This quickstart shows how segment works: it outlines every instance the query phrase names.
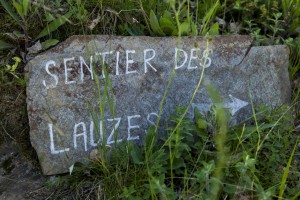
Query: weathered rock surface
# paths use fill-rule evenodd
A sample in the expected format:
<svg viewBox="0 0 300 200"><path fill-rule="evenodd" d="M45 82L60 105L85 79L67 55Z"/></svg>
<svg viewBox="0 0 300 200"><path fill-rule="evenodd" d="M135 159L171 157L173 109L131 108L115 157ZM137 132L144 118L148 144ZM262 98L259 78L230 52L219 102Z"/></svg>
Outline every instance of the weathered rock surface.
<svg viewBox="0 0 300 200"><path fill-rule="evenodd" d="M91 151L101 144L111 145L115 142L126 141L141 142L145 136L145 129L156 122L159 111L159 107L171 77L172 81L162 108L162 120L167 119L179 104L187 106L199 81L204 66L204 78L217 88L224 101L223 106L232 110L232 123L240 122L251 115L250 96L255 106L263 103L274 108L290 101L290 85L288 73L288 60L289 52L286 46L251 47L252 39L247 36L222 36L214 37L208 42L204 37L183 37L179 40L175 37L156 38L146 37L85 36L84 36L73 36L58 46L32 59L26 67L28 80L27 88L28 116L29 114L31 142L38 154L43 173L47 175L68 172L69 167L76 161L84 162L88 159ZM202 83L193 101L188 116L193 116L192 110L196 107L203 111L208 110L211 105L211 99ZM97 87L95 77L98 77L100 96Z"/></svg>

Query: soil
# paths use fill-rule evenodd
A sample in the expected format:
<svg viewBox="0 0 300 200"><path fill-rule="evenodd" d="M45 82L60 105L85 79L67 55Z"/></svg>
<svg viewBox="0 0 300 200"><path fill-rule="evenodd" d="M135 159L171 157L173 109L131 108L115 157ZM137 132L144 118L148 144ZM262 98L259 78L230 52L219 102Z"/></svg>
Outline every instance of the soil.
<svg viewBox="0 0 300 200"><path fill-rule="evenodd" d="M40 169L32 164L31 161L25 159L20 153L16 145L17 144L11 143L2 144L0 148L1 155L0 162L0 199L6 200L31 199L35 199L33 194L34 194L40 189L44 187L44 183L46 182L47 178L42 176L40 172Z"/></svg>
<svg viewBox="0 0 300 200"><path fill-rule="evenodd" d="M10 78L10 80L3 80L3 76L0 80L0 200L45 199L49 196L50 191L47 191L46 184L49 178L42 175L35 152L30 143L28 121L26 109L26 102L25 87L19 84L23 81L12 77L4 77L6 78ZM43 192L39 192L39 190L43 190Z"/></svg>

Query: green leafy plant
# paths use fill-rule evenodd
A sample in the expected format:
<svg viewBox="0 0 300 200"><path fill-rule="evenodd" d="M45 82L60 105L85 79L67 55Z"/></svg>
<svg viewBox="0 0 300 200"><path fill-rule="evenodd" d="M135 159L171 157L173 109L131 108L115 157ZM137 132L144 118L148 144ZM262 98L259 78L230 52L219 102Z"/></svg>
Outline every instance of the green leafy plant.
<svg viewBox="0 0 300 200"><path fill-rule="evenodd" d="M25 37L25 49L26 47L27 49L29 40L27 19L28 11L29 11L31 7L30 4L31 4L29 0L20 0L19 2L15 0L12 1L13 8L12 9L11 5L4 0L1 0L0 2L7 12L12 18L22 29L24 33ZM15 10L16 10L18 14L16 14Z"/></svg>
<svg viewBox="0 0 300 200"><path fill-rule="evenodd" d="M289 70L291 79L293 80L297 79L296 78L297 73L299 73L300 67L300 38L298 38L292 42L289 46L291 51L290 54Z"/></svg>
<svg viewBox="0 0 300 200"><path fill-rule="evenodd" d="M270 29L272 32L273 33L271 37L270 35L271 40L274 41L275 44L279 44L281 38L277 38L276 36L280 33L278 32L283 32L284 30L283 28L279 28L281 27L280 24L281 22L282 24L283 20L280 20L280 19L282 15L282 13L274 13L273 15L273 19L271 18L269 18L269 21L273 23L270 25Z"/></svg>
<svg viewBox="0 0 300 200"><path fill-rule="evenodd" d="M220 6L219 1L215 1L212 6L208 11L204 13L204 17L200 20L203 20L200 28L200 22L197 26L198 18L197 16L192 16L192 13L190 13L190 5L189 1L178 1L176 4L176 1L168 1L171 12L168 10L164 11L161 16L156 16L152 9L150 12L149 23L154 34L160 36L174 36L178 35L180 36L189 35L187 36L196 35L205 35L208 31L212 34L218 34L218 23L215 23L210 30L209 26L215 16L217 11ZM195 12L198 13L198 10Z"/></svg>
<svg viewBox="0 0 300 200"><path fill-rule="evenodd" d="M17 69L21 63L22 62L21 58L17 57L13 57L12 59L12 63L14 64L7 64L0 66L1 81L0 83L4 85L11 84L15 82L15 84L22 87L23 88L25 88L26 84L26 82L21 73L17 71ZM10 82L7 80L11 80L11 82Z"/></svg>
<svg viewBox="0 0 300 200"><path fill-rule="evenodd" d="M284 174L283 174L281 183L280 188L279 195L279 199L282 199L284 193L286 181L287 181L289 170L291 166L292 160L298 144L299 138L297 138L297 140L293 149L290 157L285 170L284 169ZM297 198L299 195L300 194L296 194L293 198Z"/></svg>
<svg viewBox="0 0 300 200"><path fill-rule="evenodd" d="M289 118L283 109L279 109L274 112L267 109L262 113L258 114L257 118L263 126L255 127L233 127L228 130L227 137L220 136L221 127L220 120L220 114L215 113L215 119L219 128L214 136L198 127L197 123L187 118L182 119L185 108L181 106L171 118L171 123L166 131L170 133L176 128L176 132L163 140L164 145L158 141L154 126L149 128L146 137L142 146L138 146L132 143L123 142L117 147L115 152L110 154L101 147L99 149L100 154L88 165L75 164L75 169L73 173L63 179L63 188L70 187L75 191L84 190L84 185L93 188L88 194L100 198L116 198L149 199L164 198L168 199L181 198L194 198L217 199L225 197L236 198L246 197L250 198L269 199L277 196L282 197L285 184L285 195L296 198L298 194L293 189L294 185L289 185L297 182L287 182L288 179L299 179L299 175L295 174L297 165L292 163L292 158L296 155L298 142L291 148L294 141L290 139L293 135L280 128L277 120L284 124ZM256 147L258 139L257 129L258 127L262 138L269 137L261 146L261 150L256 154ZM220 162L220 156L224 156L224 160ZM224 171L221 175L219 170ZM266 124L269 120L270 126ZM291 151L290 156L286 154ZM180 127L176 126L180 122Z"/></svg>

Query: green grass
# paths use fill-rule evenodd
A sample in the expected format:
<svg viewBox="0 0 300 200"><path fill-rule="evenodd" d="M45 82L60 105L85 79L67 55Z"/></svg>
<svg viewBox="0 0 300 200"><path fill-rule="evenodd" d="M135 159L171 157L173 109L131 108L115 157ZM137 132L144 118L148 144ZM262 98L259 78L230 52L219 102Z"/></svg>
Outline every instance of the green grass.
<svg viewBox="0 0 300 200"><path fill-rule="evenodd" d="M298 191L299 169L296 161L292 162L299 154L295 143L297 135L292 134L293 126L285 126L292 118L289 112L285 112L290 108L286 107L274 110L264 107L260 108L260 114L256 116L260 126L255 125L228 127L226 121L227 117L225 111L217 109L213 106L210 112L212 116L209 121L198 113L195 122L188 118L181 118L185 111L185 107L178 107L176 113L172 116L170 125L166 131L170 134L167 138L158 139L154 127L150 127L142 147L131 143L124 142L114 149L108 149L104 146L99 147L100 154L88 165L75 164L75 169L71 175L63 177L56 187L59 195L62 191L81 192L76 198L83 198L88 194L91 198L106 199L185 199L189 198L204 199L222 199L226 197L232 199L247 197L251 199L291 198L296 196ZM219 128L202 127L201 119ZM216 91L212 90L210 94L219 100ZM258 131L261 138L268 138L263 142L259 143ZM86 188L91 188L87 191L83 192Z"/></svg>
<svg viewBox="0 0 300 200"><path fill-rule="evenodd" d="M265 106L252 108L253 114L252 123L245 125L241 124L233 127L227 127L227 112L214 105L206 116L196 111L194 121L185 117L189 107L184 108L180 106L169 121L169 125L165 132L168 138L158 138L158 119L157 126L149 127L146 138L142 146L137 146L131 143L124 142L112 148L103 145L99 148L97 157L88 166L75 162L72 174L60 177L54 184L50 184L54 192L53 198L59 199L71 193L74 198L117 199L241 199L297 199L299 195L299 182L300 178L298 136L294 131L293 119L299 120L299 80L299 69L300 51L299 47L300 7L300 0L260 0L254 1L240 0L236 1L230 0L193 1L183 0L179 1L171 0L164 1L154 0L73 0L48 0L34 1L24 0L16 1L0 0L0 87L20 87L24 82L22 75L24 65L27 61L28 48L40 41L42 47L37 52L43 51L75 34L103 34L165 36L183 36L229 34L235 33L252 35L255 39L254 45L288 44L291 51L289 71L291 79L294 84L293 96L294 102L291 107L285 106L272 110ZM110 82L105 78L105 89L101 92L99 81L95 77L98 90L99 110L94 116L95 122L97 114L104 115L104 108L108 107L113 116L114 112L113 106L105 103L109 102ZM213 102L221 102L217 91L210 86L206 86ZM164 101L163 97L160 107L160 117ZM197 88L203 83L201 77ZM1 138L10 139L2 133ZM15 57L22 60L17 64ZM295 111L296 119L290 111ZM171 77L168 87L173 83ZM168 93L166 89L164 97Z"/></svg>

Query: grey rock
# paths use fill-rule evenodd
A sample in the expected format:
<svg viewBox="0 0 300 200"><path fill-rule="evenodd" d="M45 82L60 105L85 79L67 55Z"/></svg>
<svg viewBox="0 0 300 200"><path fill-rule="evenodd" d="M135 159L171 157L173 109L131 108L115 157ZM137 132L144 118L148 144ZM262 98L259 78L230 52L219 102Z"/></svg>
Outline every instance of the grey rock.
<svg viewBox="0 0 300 200"><path fill-rule="evenodd" d="M69 167L73 165L76 161L85 162L89 159L90 153L101 145L113 146L114 142L131 141L140 144L146 134L146 129L156 122L162 100L170 80L172 79L162 107L161 124L175 112L176 107L180 104L186 107L189 103L198 84L204 67L204 77L187 113L187 117L193 117L193 111L196 107L203 112L209 110L212 102L206 90L205 83L211 83L218 91L223 100L222 106L231 110L232 116L230 123L240 123L245 119L252 116L250 97L255 107L263 103L273 108L291 102L291 92L288 71L289 49L285 46L275 46L251 47L252 41L251 36L236 36L215 36L209 41L202 37L165 37L161 38L145 37L87 36L74 36L52 49L36 57L27 64L26 68L28 81L27 86L27 99L31 142L37 152L44 175L49 175L68 172ZM98 77L100 96L96 84L95 77Z"/></svg>

